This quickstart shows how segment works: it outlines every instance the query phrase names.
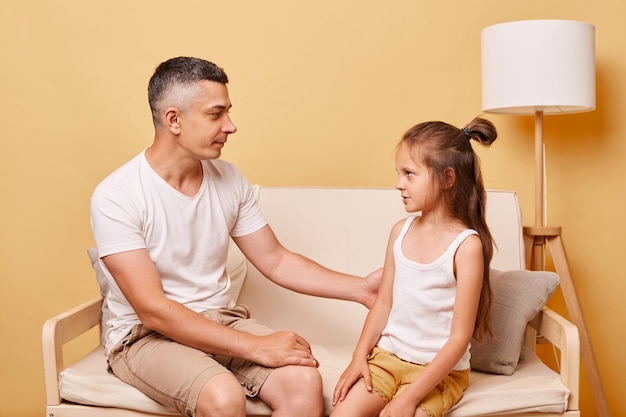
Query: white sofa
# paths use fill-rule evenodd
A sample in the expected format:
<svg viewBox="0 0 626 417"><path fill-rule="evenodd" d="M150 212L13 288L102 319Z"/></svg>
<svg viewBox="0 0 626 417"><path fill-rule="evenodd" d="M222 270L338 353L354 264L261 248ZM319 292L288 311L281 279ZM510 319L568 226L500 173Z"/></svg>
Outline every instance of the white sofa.
<svg viewBox="0 0 626 417"><path fill-rule="evenodd" d="M494 415L541 416L578 416L579 342L576 327L543 305L556 285L555 274L524 271L525 260L520 212L515 192L489 190L486 216L498 248L492 264L497 308L495 321L511 315L517 321L498 323L497 338L487 346L472 348L478 367L495 366L494 371L511 375L496 374L472 370L470 386L461 400L446 416L455 417ZM363 276L381 266L391 224L406 216L397 191L392 189L278 187L258 187L261 208L279 239L287 247L332 268ZM107 372L106 359L100 345L78 362L66 368L63 363L62 345L100 323L102 299L98 298L48 320L43 327L43 348L48 417L103 416L136 417L144 416L177 415L174 411L161 406ZM294 293L273 284L246 262L234 244L229 259L229 270L233 279L233 291L240 291L239 301L249 307L253 316L277 330L293 330L308 338L320 363L327 414L330 410L333 387L349 360L363 324L367 309L355 303L317 298ZM558 351L559 372L552 371L533 352L537 338L552 343ZM270 415L270 409L260 401L252 399L248 401L248 416ZM502 348L508 359L500 357Z"/></svg>

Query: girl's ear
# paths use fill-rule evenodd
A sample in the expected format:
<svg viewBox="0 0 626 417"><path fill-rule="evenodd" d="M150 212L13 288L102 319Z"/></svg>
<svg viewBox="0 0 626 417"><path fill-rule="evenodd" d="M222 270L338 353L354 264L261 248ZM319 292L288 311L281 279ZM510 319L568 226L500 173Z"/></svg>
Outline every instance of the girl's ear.
<svg viewBox="0 0 626 417"><path fill-rule="evenodd" d="M456 174L453 168L452 167L448 167L444 169L444 177L443 175L444 180L442 185L444 190L450 189L455 184L456 178Z"/></svg>

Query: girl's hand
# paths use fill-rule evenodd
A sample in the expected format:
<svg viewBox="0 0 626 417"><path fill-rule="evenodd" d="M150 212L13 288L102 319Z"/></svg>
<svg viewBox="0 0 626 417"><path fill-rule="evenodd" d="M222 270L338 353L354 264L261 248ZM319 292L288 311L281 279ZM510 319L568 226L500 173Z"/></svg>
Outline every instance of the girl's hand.
<svg viewBox="0 0 626 417"><path fill-rule="evenodd" d="M371 378L367 362L366 360L357 360L353 359L348 367L341 376L334 390L333 399L333 406L337 404L337 402L344 400L349 390L360 377L364 378L367 390L371 392L372 391Z"/></svg>
<svg viewBox="0 0 626 417"><path fill-rule="evenodd" d="M416 412L417 407L417 403L412 400L409 395L400 394L390 401L383 409L380 413L378 417L414 417Z"/></svg>

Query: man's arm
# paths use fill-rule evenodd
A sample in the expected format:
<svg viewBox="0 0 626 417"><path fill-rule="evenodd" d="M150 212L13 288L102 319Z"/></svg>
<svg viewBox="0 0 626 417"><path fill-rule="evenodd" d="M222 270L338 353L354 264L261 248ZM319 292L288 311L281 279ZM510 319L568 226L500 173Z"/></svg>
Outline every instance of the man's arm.
<svg viewBox="0 0 626 417"><path fill-rule="evenodd" d="M272 368L287 365L298 365L317 366L317 362L311 352L308 342L293 332L278 332L265 336L257 336L237 331L211 321L181 304L170 299L165 296L158 271L145 249L141 249L105 256L102 260L145 327L156 331L178 342L210 353L247 359Z"/></svg>
<svg viewBox="0 0 626 417"><path fill-rule="evenodd" d="M364 279L359 277L338 272L326 268L303 256L288 250L279 242L271 228L267 225L257 231L245 236L232 238L250 261L261 273L277 284L300 293L323 297L340 299L358 302L369 308L373 305L382 275L382 269L373 272Z"/></svg>

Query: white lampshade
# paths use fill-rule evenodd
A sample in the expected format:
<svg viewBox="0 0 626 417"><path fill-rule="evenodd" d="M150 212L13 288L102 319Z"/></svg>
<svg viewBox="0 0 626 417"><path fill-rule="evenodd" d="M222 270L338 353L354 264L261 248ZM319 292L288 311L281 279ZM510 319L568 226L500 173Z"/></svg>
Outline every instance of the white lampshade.
<svg viewBox="0 0 626 417"><path fill-rule="evenodd" d="M583 22L563 20L529 20L497 24L482 29L482 107L484 112L514 114L533 114L537 111L542 111L546 114L583 112L595 109L595 33L594 26Z"/></svg>

